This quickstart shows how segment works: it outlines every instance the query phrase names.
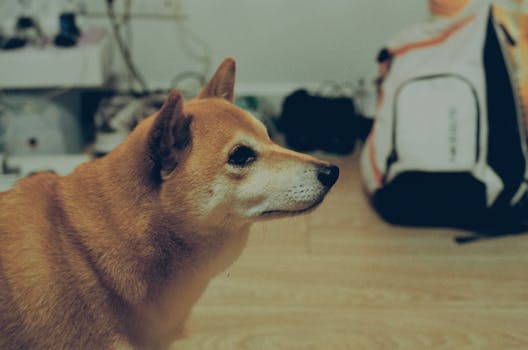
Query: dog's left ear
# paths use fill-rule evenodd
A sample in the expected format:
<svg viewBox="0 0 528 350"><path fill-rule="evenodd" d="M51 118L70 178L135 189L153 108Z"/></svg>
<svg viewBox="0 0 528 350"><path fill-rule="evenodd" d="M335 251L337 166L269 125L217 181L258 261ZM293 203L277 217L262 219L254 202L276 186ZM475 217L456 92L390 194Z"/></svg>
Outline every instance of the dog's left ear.
<svg viewBox="0 0 528 350"><path fill-rule="evenodd" d="M223 98L232 103L234 102L234 90L236 71L236 63L233 57L228 57L222 62L209 82L202 90L198 96L198 98L207 98L214 97Z"/></svg>
<svg viewBox="0 0 528 350"><path fill-rule="evenodd" d="M173 90L164 104L158 113L149 134L148 143L149 152L154 164L153 175L159 180L161 180L176 168L188 152L192 144L191 127L192 117L184 115L183 110L184 98L179 90Z"/></svg>

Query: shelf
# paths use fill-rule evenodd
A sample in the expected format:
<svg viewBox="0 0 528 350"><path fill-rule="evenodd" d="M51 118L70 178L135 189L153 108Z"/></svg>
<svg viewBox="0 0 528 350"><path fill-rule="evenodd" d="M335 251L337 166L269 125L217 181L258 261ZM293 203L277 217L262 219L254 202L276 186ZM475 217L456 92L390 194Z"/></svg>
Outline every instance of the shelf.
<svg viewBox="0 0 528 350"><path fill-rule="evenodd" d="M75 47L67 48L59 48L49 42L44 48L30 46L13 50L0 50L0 89L10 89L53 88L59 87L78 88L94 88L101 87L109 80L111 65L111 58L110 41L104 29L100 28L86 29Z"/></svg>

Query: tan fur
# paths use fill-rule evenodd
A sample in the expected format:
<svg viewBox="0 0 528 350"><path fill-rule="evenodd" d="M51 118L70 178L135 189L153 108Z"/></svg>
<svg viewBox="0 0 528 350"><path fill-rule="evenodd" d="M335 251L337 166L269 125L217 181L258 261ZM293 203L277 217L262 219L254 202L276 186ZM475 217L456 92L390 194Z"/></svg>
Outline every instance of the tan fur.
<svg viewBox="0 0 528 350"><path fill-rule="evenodd" d="M314 183L315 167L329 165L314 158L286 150L272 143L262 124L232 104L235 67L234 59L226 59L197 99L184 104L180 92L174 91L160 112L141 122L125 142L105 157L79 166L72 174L62 178L50 173L41 173L19 181L13 190L0 194L0 349L110 349L120 347L138 349L164 349L183 334L185 319L211 279L237 259L245 245L251 223L265 218L257 214L265 209L292 210L291 215L323 197L327 190L313 185L309 196L285 197L281 191L290 187L298 173ZM258 161L246 170L226 165L229 152L241 142L249 143L259 152ZM274 173L283 173L283 181L272 182Z"/></svg>

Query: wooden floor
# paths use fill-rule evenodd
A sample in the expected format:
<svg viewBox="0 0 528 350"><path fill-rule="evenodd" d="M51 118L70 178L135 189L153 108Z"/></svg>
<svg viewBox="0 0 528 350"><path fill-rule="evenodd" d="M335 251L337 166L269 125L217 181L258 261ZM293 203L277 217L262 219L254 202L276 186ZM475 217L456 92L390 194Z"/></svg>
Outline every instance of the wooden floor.
<svg viewBox="0 0 528 350"><path fill-rule="evenodd" d="M528 349L528 235L482 241L461 246L454 244L453 238L464 234L453 230L432 230L392 227L382 222L370 208L362 192L356 156L332 159L342 167L340 180L321 207L308 216L260 224L255 227L245 253L230 269L215 279L195 308L189 324L189 337L177 343L174 349L445 349Z"/></svg>

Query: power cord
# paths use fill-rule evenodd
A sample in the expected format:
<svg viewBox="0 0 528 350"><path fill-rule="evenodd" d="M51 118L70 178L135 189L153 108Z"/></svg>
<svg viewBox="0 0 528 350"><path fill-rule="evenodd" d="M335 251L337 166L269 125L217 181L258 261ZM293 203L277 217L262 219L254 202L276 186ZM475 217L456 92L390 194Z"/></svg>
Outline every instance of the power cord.
<svg viewBox="0 0 528 350"><path fill-rule="evenodd" d="M189 28L185 22L186 17L178 19L177 23L176 23L183 51L191 58L197 61L202 63L204 67L202 75L204 76L208 76L210 72L212 65L212 56L211 49L207 42ZM201 53L197 53L193 48L192 42L196 45L200 47Z"/></svg>
<svg viewBox="0 0 528 350"><path fill-rule="evenodd" d="M130 73L136 82L140 85L143 95L148 95L149 89L147 84L144 78L140 72L137 68L133 61L128 47L125 43L121 35L120 29L120 25L117 19L114 8L114 0L106 0L107 10L107 15L109 19L115 39L122 57Z"/></svg>

